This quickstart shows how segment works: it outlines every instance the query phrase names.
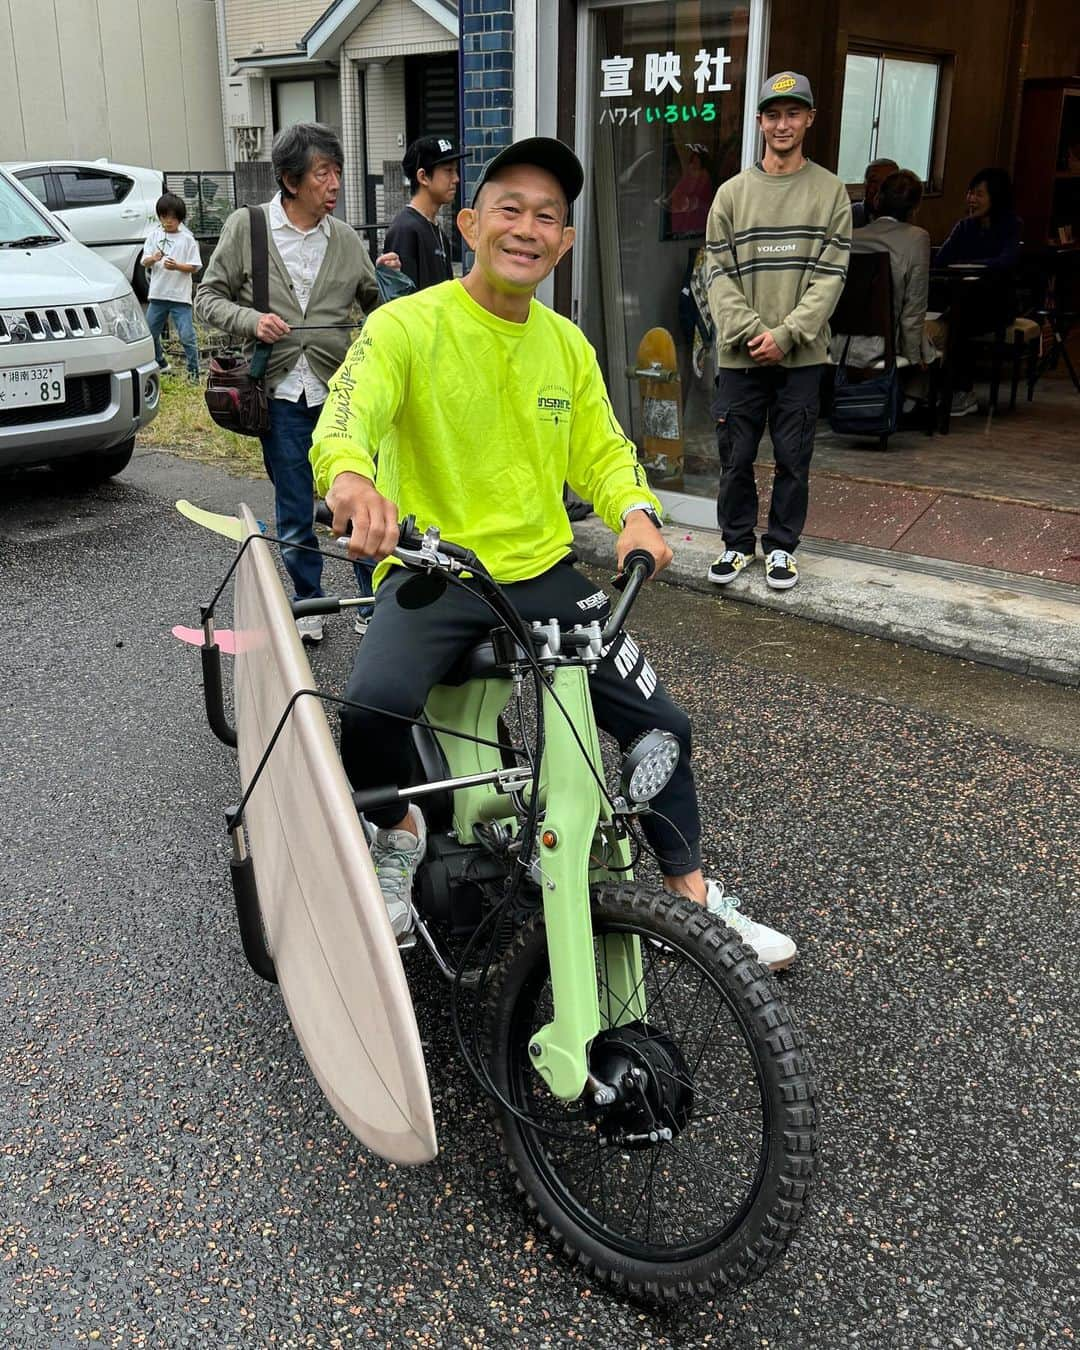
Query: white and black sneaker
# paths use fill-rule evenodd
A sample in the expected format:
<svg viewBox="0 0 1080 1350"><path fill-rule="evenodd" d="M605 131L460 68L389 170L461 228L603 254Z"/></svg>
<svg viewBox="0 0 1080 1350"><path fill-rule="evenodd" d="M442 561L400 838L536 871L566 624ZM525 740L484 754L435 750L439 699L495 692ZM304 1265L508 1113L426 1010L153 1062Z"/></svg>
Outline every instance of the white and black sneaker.
<svg viewBox="0 0 1080 1350"><path fill-rule="evenodd" d="M766 584L772 589L783 590L794 587L798 580L798 569L794 555L781 549L774 549L767 554L765 561Z"/></svg>
<svg viewBox="0 0 1080 1350"><path fill-rule="evenodd" d="M720 585L725 585L735 580L748 565L753 562L754 553L746 553L733 549L726 549L709 568L708 577L711 582Z"/></svg>

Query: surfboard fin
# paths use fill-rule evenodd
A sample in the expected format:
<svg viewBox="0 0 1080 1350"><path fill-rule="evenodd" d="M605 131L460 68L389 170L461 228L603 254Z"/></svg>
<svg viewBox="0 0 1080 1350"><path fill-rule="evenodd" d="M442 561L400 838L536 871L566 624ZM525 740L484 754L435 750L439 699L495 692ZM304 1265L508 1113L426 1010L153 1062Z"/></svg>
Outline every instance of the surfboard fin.
<svg viewBox="0 0 1080 1350"><path fill-rule="evenodd" d="M212 532L237 542L243 537L243 526L238 516L212 512L199 507L185 499L180 499L175 504L178 511L189 520ZM262 534L266 532L266 523L260 520L257 524Z"/></svg>

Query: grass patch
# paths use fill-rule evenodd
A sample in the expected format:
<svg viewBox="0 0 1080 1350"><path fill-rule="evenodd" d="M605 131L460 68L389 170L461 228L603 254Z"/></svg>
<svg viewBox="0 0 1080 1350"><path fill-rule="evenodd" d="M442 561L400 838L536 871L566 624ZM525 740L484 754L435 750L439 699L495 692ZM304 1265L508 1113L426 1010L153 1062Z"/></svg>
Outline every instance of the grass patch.
<svg viewBox="0 0 1080 1350"><path fill-rule="evenodd" d="M262 476L264 472L261 445L257 438L240 436L217 427L211 419L205 405L202 385L190 383L184 375L166 374L161 378L161 399L158 414L152 422L138 433L139 447L166 450L181 457L215 465L236 476ZM183 370L182 352L179 359Z"/></svg>
<svg viewBox="0 0 1080 1350"><path fill-rule="evenodd" d="M163 344L171 372L162 376L160 405L156 418L137 435L138 447L164 450L181 457L215 465L236 476L265 476L262 454L259 438L240 436L219 428L211 419L205 405L203 389L211 352L220 351L226 339L215 331L196 322L202 381L195 385L186 378L186 358L171 323L166 329Z"/></svg>

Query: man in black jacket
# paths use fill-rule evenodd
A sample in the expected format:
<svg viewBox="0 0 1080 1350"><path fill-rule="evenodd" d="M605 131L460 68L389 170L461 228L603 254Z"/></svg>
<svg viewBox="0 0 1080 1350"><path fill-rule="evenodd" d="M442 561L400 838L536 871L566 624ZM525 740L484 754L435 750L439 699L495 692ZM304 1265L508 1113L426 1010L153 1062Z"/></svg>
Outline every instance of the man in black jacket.
<svg viewBox="0 0 1080 1350"><path fill-rule="evenodd" d="M401 165L409 179L412 195L411 201L396 217L387 231L383 248L399 255L403 272L411 278L419 290L453 278L450 242L438 222L438 213L441 207L454 201L459 181L459 163L463 157L449 136L424 136L409 145Z"/></svg>

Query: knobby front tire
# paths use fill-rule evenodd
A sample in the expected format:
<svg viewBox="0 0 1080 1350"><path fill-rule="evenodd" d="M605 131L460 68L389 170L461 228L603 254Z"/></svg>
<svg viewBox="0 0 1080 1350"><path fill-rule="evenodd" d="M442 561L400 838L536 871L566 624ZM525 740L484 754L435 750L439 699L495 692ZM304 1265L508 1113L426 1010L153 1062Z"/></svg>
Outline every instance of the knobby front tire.
<svg viewBox="0 0 1080 1350"><path fill-rule="evenodd" d="M772 978L732 931L689 901L627 885L595 887L591 900L602 1008L605 1003L605 934L640 939L645 1019L602 1031L590 1051L590 1068L603 1080L627 1084L619 1103L603 1109L586 1100L566 1104L554 1098L530 1064L527 1041L553 1016L546 939L541 915L518 933L491 977L484 1018L486 1059L494 1086L517 1110L549 1127L544 1131L495 1102L496 1127L516 1185L535 1221L566 1257L597 1280L653 1305L722 1293L756 1278L783 1254L802 1218L816 1165L817 1121L814 1086L803 1043Z"/></svg>

